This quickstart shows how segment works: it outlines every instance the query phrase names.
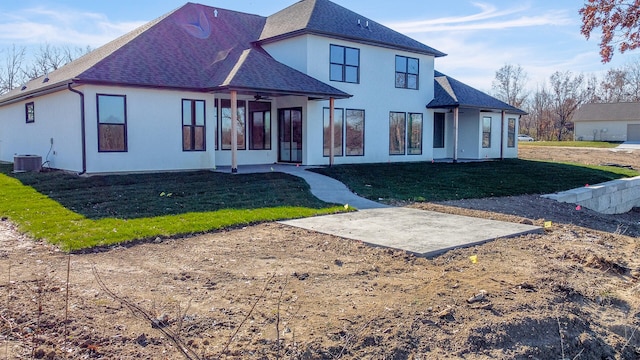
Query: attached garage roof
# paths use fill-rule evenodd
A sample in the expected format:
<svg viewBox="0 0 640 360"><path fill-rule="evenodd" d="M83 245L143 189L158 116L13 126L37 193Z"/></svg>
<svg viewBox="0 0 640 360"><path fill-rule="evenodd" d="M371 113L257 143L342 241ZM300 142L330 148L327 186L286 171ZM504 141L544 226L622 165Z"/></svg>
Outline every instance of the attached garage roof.
<svg viewBox="0 0 640 360"><path fill-rule="evenodd" d="M621 103L591 103L582 105L574 115L573 122L594 121L640 121L640 102L623 102Z"/></svg>

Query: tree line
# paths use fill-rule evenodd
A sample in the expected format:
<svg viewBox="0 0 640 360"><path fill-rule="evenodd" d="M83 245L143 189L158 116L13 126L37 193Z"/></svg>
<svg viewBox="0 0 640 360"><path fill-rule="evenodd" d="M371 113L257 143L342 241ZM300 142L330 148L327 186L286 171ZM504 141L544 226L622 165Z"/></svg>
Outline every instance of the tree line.
<svg viewBox="0 0 640 360"><path fill-rule="evenodd" d="M10 47L4 49L0 49L0 94L3 94L31 80L47 74L55 70L81 56L90 52L91 48L88 46L85 48L77 47L73 48L66 46L55 46L48 44L41 45L29 56L27 48L23 46L16 46L15 44Z"/></svg>
<svg viewBox="0 0 640 360"><path fill-rule="evenodd" d="M610 69L600 79L595 75L574 74L570 71L556 71L550 77L548 83L538 84L533 91L529 86L527 73L520 65L506 64L496 71L495 78L492 84L492 95L509 104L529 113L520 120L520 133L528 134L539 140L573 140L573 125L572 120L575 112L584 103L640 102L640 57L619 68Z"/></svg>

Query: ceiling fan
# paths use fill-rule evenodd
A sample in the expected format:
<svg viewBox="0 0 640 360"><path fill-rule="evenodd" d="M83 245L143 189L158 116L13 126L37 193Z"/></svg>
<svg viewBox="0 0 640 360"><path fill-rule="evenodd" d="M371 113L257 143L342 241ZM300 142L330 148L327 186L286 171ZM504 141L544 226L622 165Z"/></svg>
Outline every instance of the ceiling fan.
<svg viewBox="0 0 640 360"><path fill-rule="evenodd" d="M272 100L271 98L266 95L264 95L259 93L254 96L255 101L264 100Z"/></svg>

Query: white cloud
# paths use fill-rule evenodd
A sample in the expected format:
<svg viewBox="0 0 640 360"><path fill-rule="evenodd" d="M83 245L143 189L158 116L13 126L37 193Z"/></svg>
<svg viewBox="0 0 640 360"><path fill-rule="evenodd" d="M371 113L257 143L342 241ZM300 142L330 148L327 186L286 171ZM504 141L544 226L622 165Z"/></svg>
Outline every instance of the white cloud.
<svg viewBox="0 0 640 360"><path fill-rule="evenodd" d="M551 25L567 25L572 23L573 21L568 15L566 11L549 10L538 15L530 16L526 14L532 12L531 6L523 5L518 7L502 10L498 10L495 6L482 3L472 3L481 10L476 14L453 17L448 17L419 21L411 21L391 23L387 24L390 27L404 33L440 32L459 31L492 30Z"/></svg>
<svg viewBox="0 0 640 360"><path fill-rule="evenodd" d="M145 23L147 21L121 22L112 22L105 15L93 12L86 12L70 9L59 10L42 7L22 9L12 13L4 14L0 22L0 43L26 45L30 45L46 43L71 45L83 47L87 46L98 47Z"/></svg>

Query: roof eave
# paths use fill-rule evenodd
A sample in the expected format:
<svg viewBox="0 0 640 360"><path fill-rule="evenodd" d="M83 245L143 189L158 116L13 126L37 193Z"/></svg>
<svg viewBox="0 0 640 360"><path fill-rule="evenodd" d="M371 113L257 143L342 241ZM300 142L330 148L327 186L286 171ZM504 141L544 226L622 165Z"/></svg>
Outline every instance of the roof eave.
<svg viewBox="0 0 640 360"><path fill-rule="evenodd" d="M202 92L207 92L207 88L195 87L186 87L166 85L157 85L141 83L123 82L100 81L83 79L74 79L72 83L89 85L108 86L113 86L130 87L152 89L164 89L185 91Z"/></svg>
<svg viewBox="0 0 640 360"><path fill-rule="evenodd" d="M465 108L470 108L477 109L481 111L485 111L500 112L504 111L506 113L518 115L528 115L528 113L519 109L497 108L488 107L484 106L480 106L471 104L452 103L450 104L438 104L430 105L432 104L427 105L427 108L431 109L444 108L442 109Z"/></svg>
<svg viewBox="0 0 640 360"><path fill-rule="evenodd" d="M399 50L426 55L437 57L442 57L447 56L447 54L433 49L435 51L428 51L421 49L383 42L374 41L361 38L344 36L340 34L305 29L301 29L295 31L255 41L254 44L260 45L272 43L291 38L303 35L315 35L333 38L339 40L350 41L362 44L382 47L390 49Z"/></svg>
<svg viewBox="0 0 640 360"><path fill-rule="evenodd" d="M217 87L211 88L206 91L213 92L226 92L237 91L238 93L245 94L262 93L274 96L305 96L310 98L327 100L331 98L338 99L345 99L353 97L353 95L346 93L331 93L307 91L290 91L278 89L261 88L253 87L231 86L221 86Z"/></svg>
<svg viewBox="0 0 640 360"><path fill-rule="evenodd" d="M65 89L69 83L74 83L71 79L54 83L48 86L36 89L37 90L28 91L10 96L4 99L0 99L0 107L9 105L37 97L60 91Z"/></svg>

